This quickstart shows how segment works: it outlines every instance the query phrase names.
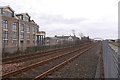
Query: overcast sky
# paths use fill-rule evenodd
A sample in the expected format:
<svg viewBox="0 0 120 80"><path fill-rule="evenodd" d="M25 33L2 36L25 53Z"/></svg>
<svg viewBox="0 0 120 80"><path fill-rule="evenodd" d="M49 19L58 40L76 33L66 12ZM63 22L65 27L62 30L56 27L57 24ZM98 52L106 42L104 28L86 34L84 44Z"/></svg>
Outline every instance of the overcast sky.
<svg viewBox="0 0 120 80"><path fill-rule="evenodd" d="M77 36L79 36L79 33L83 33L85 36L89 36L92 38L100 38L117 38L118 36L118 1L120 0L0 0L0 6L5 6L9 5L15 12L16 13L23 13L27 12L36 23L40 26L40 30L42 30L46 31L47 35L47 36L62 35L73 35L72 32L73 28L74 29Z"/></svg>

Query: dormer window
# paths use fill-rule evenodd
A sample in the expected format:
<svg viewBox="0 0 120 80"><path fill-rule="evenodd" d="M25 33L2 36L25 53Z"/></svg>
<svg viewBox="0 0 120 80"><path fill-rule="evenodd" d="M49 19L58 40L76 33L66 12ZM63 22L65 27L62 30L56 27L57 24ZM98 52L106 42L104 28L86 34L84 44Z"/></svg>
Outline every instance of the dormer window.
<svg viewBox="0 0 120 80"><path fill-rule="evenodd" d="M12 17L14 17L14 12L9 6L5 6L5 7L0 8L0 13L5 16Z"/></svg>
<svg viewBox="0 0 120 80"><path fill-rule="evenodd" d="M25 21L29 22L29 17L23 16L23 21Z"/></svg>
<svg viewBox="0 0 120 80"><path fill-rule="evenodd" d="M20 14L15 15L21 20L25 21L30 22L30 17L27 13L24 13Z"/></svg>
<svg viewBox="0 0 120 80"><path fill-rule="evenodd" d="M7 11L3 11L3 15L10 17L12 17L12 13Z"/></svg>

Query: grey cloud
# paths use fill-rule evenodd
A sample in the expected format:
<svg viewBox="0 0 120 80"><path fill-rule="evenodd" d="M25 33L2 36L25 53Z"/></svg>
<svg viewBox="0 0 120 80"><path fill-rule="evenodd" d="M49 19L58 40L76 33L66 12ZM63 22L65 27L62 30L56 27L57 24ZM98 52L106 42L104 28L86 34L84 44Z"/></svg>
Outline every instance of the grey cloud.
<svg viewBox="0 0 120 80"><path fill-rule="evenodd" d="M71 19L67 19L61 16L57 15L56 16L50 15L41 15L36 19L40 21L39 22L42 28L48 32L47 36L48 34L49 36L52 35L54 36L56 34L64 35L68 35L72 34L71 30L74 29L76 30L76 34L83 32L84 34L94 37L111 38L109 37L115 38L117 35L116 30L117 32L117 27L115 26L118 26L114 24L117 24L113 22L109 23L111 22L97 22L99 21L88 23L90 24L86 24L89 20L90 19L83 18ZM114 29L113 28L114 25ZM82 23L83 22L85 23Z"/></svg>
<svg viewBox="0 0 120 80"><path fill-rule="evenodd" d="M63 17L59 15L53 15L55 16L51 15L43 15L37 14L39 15L37 19L41 21L40 23L44 25L49 24L57 23L60 24L78 24L84 21L89 20L85 18L80 18L68 19Z"/></svg>

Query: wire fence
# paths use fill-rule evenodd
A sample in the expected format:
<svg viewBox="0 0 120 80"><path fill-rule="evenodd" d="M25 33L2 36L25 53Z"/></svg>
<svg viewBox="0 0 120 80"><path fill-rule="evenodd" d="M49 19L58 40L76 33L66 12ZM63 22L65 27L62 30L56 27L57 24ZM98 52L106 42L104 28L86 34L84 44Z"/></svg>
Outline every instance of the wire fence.
<svg viewBox="0 0 120 80"><path fill-rule="evenodd" d="M17 55L30 54L36 52L44 52L57 49L68 47L75 47L84 45L85 43L89 43L89 41L85 42L86 41L81 41L79 42L66 43L62 44L50 45L42 45L34 46L23 48L24 47L16 48L13 47L9 48L4 48L3 51L2 56L3 58L6 57ZM11 52L12 51L12 53L8 53Z"/></svg>

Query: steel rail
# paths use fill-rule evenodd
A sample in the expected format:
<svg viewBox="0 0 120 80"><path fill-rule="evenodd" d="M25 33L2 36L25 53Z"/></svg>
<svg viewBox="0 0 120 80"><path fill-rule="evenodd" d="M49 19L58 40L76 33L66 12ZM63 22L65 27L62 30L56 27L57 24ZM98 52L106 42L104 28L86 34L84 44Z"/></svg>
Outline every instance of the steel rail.
<svg viewBox="0 0 120 80"><path fill-rule="evenodd" d="M38 62L34 64L29 65L26 67L21 68L17 70L7 73L3 74L2 77L3 78L10 78L8 77L13 76L22 72L28 71L30 69L40 66L49 62L56 59L61 58L61 57L72 53L80 50L81 49L88 47L88 46L88 45L81 48L67 53L57 56L53 57L54 58L49 58L49 59ZM89 46L90 46L90 45L89 44Z"/></svg>
<svg viewBox="0 0 120 80"><path fill-rule="evenodd" d="M9 61L4 62L6 61L4 60L3 64L7 64L21 62L26 60L26 61L32 58L32 59L35 58L44 56L49 55L56 52L62 51L66 49L71 49L73 47L66 47L68 48L64 48L50 51L43 53L45 54L39 54L39 53L32 55L27 56L29 55L27 55L23 57L19 58L15 58L11 60L10 58Z"/></svg>
<svg viewBox="0 0 120 80"><path fill-rule="evenodd" d="M23 59L33 56L31 57L39 55L43 56L48 55L47 53L49 53L55 51L62 50L63 49L72 48L73 47L74 49L74 46L70 46L68 47L61 48L50 50L43 52L37 52L29 54L20 55L12 57L4 58L2 59L2 63L5 64L17 62L17 60L20 61L22 61L23 58L25 58ZM91 44L89 43L85 43L81 45L82 47L82 45ZM43 55L42 53L43 53L45 54Z"/></svg>
<svg viewBox="0 0 120 80"><path fill-rule="evenodd" d="M57 65L46 71L34 78L33 80L38 80L42 79L46 77L50 74L51 74L57 70L61 68L65 65L78 57L93 47L89 47L91 48L86 49L78 54L72 57L61 63Z"/></svg>

